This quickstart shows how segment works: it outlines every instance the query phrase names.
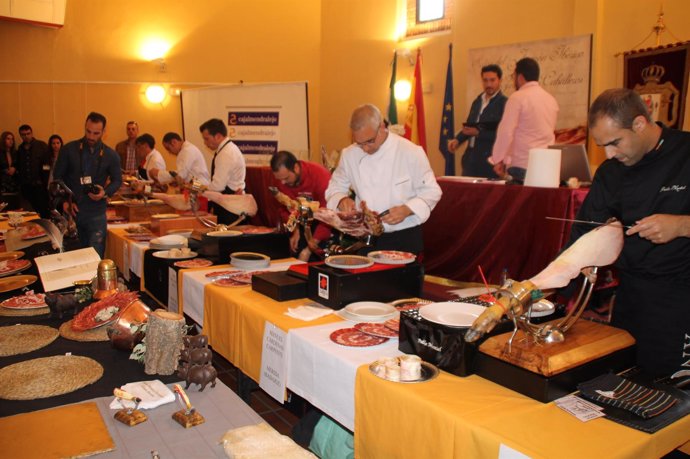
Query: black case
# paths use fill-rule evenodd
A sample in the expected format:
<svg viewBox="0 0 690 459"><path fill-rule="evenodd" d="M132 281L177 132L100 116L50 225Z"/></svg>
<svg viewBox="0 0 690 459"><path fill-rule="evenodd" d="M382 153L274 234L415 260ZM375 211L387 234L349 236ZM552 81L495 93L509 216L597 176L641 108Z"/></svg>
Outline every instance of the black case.
<svg viewBox="0 0 690 459"><path fill-rule="evenodd" d="M305 298L307 294L307 281L287 274L286 272L265 272L267 273L256 274L252 276L252 289L269 297L277 301L285 301L294 299Z"/></svg>
<svg viewBox="0 0 690 459"><path fill-rule="evenodd" d="M308 278L308 298L336 310L341 309L348 304L359 301L378 301L385 302L403 298L420 296L422 290L424 275L424 270L421 264L415 262L409 264L397 266L385 270L354 273L342 269L321 265L310 266Z"/></svg>
<svg viewBox="0 0 690 459"><path fill-rule="evenodd" d="M427 321L420 316L418 308L406 311L402 311L400 315L399 340L399 350L408 354L414 354L419 356L425 361L433 364L443 370L458 376L467 376L474 373L474 366L479 344L486 338L512 329L512 323L508 321L502 321L488 334L481 341L474 343L465 343L464 336L469 327L452 327ZM475 298L463 298L462 302L477 304L485 307L489 304Z"/></svg>
<svg viewBox="0 0 690 459"><path fill-rule="evenodd" d="M273 260L290 257L289 244L289 235L286 233L271 233L267 234L247 234L239 236L229 237L216 237L203 235L198 253L207 257L217 258L220 263L229 263L230 259L230 254L234 252L255 252L263 254L269 257Z"/></svg>

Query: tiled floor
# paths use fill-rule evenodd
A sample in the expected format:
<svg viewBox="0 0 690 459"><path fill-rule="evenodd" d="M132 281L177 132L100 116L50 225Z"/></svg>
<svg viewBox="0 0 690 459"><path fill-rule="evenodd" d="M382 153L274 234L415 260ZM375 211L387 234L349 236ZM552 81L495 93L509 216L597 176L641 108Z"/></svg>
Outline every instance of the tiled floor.
<svg viewBox="0 0 690 459"><path fill-rule="evenodd" d="M299 418L294 414L276 401L259 388L251 391L249 404L253 410L257 412L264 420L282 434L290 436L294 425L298 422ZM235 392L239 394L238 387L238 370L230 363L214 352L213 363L218 373L218 378Z"/></svg>

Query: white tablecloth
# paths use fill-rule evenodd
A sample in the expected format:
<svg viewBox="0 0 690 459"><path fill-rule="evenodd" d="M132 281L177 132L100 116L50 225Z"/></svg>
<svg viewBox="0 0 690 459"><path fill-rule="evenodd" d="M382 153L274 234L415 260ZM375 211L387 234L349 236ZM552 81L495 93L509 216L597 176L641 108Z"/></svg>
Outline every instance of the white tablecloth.
<svg viewBox="0 0 690 459"><path fill-rule="evenodd" d="M398 349L398 339L391 339L387 342L376 346L366 347L349 347L336 344L330 340L330 335L334 330L352 327L354 322L343 321L324 325L292 329L288 332L287 343L287 387L326 413L348 429L354 431L354 391L356 371L359 366L370 363L381 357L394 357L402 354Z"/></svg>
<svg viewBox="0 0 690 459"><path fill-rule="evenodd" d="M203 269L184 269L180 270L181 281L183 284L183 313L190 317L195 323L203 325L204 303L204 287L214 280L206 277L206 274L216 271L223 271L237 269L230 265L216 265ZM285 261L287 262L273 263L269 267L261 271L284 271L294 264L305 263L298 260Z"/></svg>

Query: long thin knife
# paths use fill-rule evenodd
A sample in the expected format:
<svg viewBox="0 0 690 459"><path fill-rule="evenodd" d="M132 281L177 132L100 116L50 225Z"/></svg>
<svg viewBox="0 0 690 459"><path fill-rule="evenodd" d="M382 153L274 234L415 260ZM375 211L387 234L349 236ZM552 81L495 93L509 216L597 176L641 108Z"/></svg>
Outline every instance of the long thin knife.
<svg viewBox="0 0 690 459"><path fill-rule="evenodd" d="M629 229L633 226L627 226L623 225L619 222L614 222L610 223L591 221L587 221L574 219L570 219L553 217L548 217L547 215L546 219L549 220L565 221L567 222L587 224L597 226L601 226L609 224L615 224L617 223L625 229Z"/></svg>

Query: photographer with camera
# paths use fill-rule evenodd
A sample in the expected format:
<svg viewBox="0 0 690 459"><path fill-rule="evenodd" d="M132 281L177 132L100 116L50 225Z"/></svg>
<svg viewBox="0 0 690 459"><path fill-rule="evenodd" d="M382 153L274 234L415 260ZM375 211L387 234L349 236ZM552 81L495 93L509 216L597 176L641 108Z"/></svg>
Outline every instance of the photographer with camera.
<svg viewBox="0 0 690 459"><path fill-rule="evenodd" d="M102 258L104 255L107 230L106 205L106 197L110 197L120 188L122 181L119 156L113 149L102 143L106 125L106 118L101 114L92 111L86 118L84 137L66 144L62 149L54 168L54 180L62 180L74 193L73 203L65 202L63 210L75 216L80 243L85 247L92 246Z"/></svg>

